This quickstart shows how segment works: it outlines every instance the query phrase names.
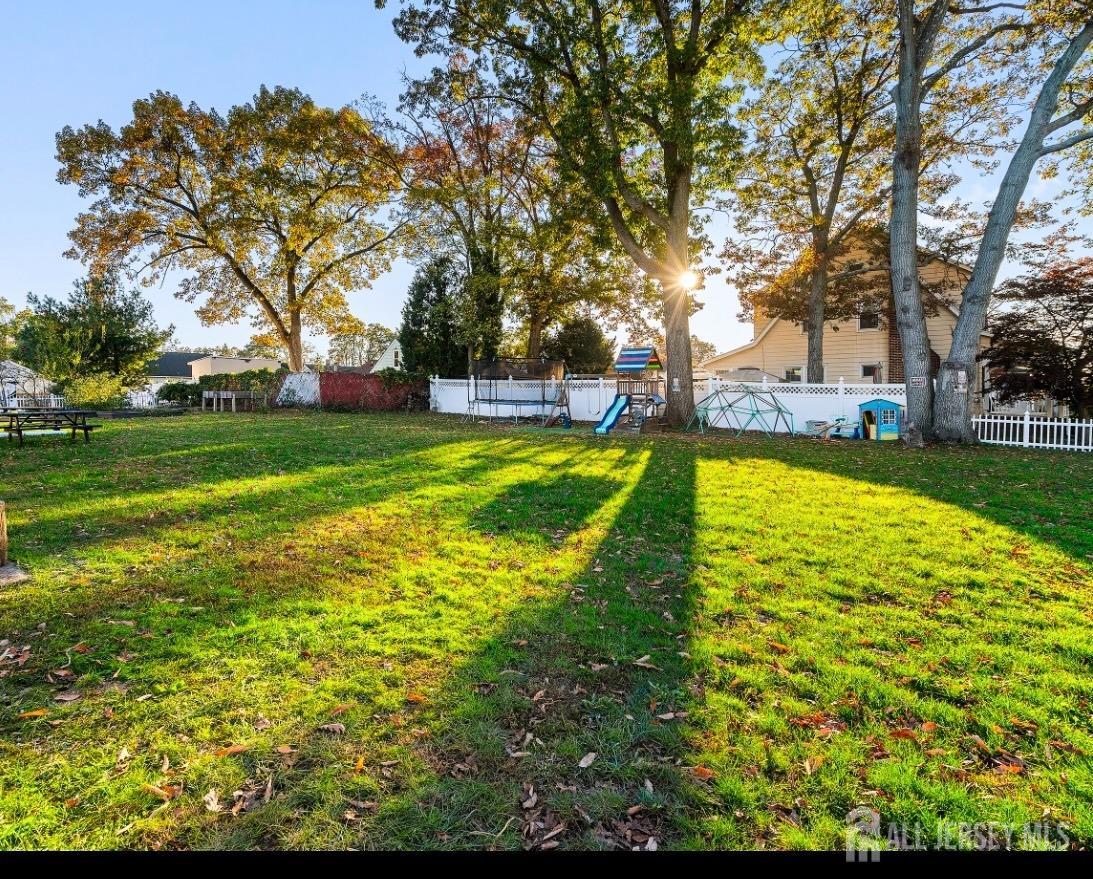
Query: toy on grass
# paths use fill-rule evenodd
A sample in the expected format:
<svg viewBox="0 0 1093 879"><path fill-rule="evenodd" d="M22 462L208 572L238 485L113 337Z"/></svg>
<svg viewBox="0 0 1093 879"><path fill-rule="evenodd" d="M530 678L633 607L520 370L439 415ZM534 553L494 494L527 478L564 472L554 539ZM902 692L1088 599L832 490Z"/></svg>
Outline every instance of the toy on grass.
<svg viewBox="0 0 1093 879"><path fill-rule="evenodd" d="M651 347L623 347L616 360L614 368L616 373L616 396L601 420L593 430L596 435L605 435L617 426L625 426L635 432L644 432L661 427L666 401L662 394L660 373L662 365L655 348Z"/></svg>
<svg viewBox="0 0 1093 879"><path fill-rule="evenodd" d="M830 421L810 420L806 422L805 435L817 437L823 439L841 438L860 439L860 423L856 421L850 421L844 417L837 417Z"/></svg>
<svg viewBox="0 0 1093 879"><path fill-rule="evenodd" d="M737 437L748 429L759 430L770 436L774 435L781 424L789 434L795 433L792 413L782 405L772 392L756 390L739 386L730 386L716 390L708 395L697 404L686 429L690 429L695 423L703 434L707 427L718 427L735 428Z"/></svg>

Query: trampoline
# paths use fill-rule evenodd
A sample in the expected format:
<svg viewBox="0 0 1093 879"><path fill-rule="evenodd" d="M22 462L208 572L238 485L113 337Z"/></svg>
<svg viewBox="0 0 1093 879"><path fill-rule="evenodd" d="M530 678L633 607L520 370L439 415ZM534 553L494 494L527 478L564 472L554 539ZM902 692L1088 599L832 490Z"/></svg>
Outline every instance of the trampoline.
<svg viewBox="0 0 1093 879"><path fill-rule="evenodd" d="M565 412L568 416L567 380L564 361L541 358L495 358L474 361L472 380L468 384L468 420L493 420L499 418L512 418L515 425L522 417L538 418L543 425Z"/></svg>

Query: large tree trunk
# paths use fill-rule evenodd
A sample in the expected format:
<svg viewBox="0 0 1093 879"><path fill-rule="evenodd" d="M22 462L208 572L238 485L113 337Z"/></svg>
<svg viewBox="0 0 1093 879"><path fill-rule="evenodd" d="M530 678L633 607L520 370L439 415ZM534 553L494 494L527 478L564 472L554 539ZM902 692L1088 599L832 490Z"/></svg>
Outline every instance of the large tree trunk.
<svg viewBox="0 0 1093 879"><path fill-rule="evenodd" d="M695 407L689 324L690 303L687 292L677 284L662 284L662 311L665 342L666 405L665 420L669 425L680 426L689 419Z"/></svg>
<svg viewBox="0 0 1093 879"><path fill-rule="evenodd" d="M663 325L666 348L665 353L666 400L665 421L672 426L682 426L692 416L695 406L689 321L691 301L689 292L680 283L681 273L689 268L689 178L681 174L673 189L673 199L668 235L669 261L675 272L673 277L661 280Z"/></svg>
<svg viewBox="0 0 1093 879"><path fill-rule="evenodd" d="M304 366L302 331L302 320L298 310L293 309L290 314L290 321L289 336L287 340L287 351L289 368L291 372L303 372Z"/></svg>
<svg viewBox="0 0 1093 879"><path fill-rule="evenodd" d="M534 311L529 315L528 324L528 328L527 357L532 359L540 357L542 349L542 339L545 321L541 315Z"/></svg>
<svg viewBox="0 0 1093 879"><path fill-rule="evenodd" d="M825 381L823 361L823 338L825 315L825 306L828 277L828 268L826 255L817 253L815 262L812 269L808 307L807 330L807 360L805 380L810 383L821 383Z"/></svg>
<svg viewBox="0 0 1093 879"><path fill-rule="evenodd" d="M889 232L890 274L895 319L902 346L907 402L905 437L912 444L921 444L932 437L933 395L930 366L930 348L919 281L917 251L919 174L921 161L920 80L913 27L901 27L899 82L895 90L896 122L896 139L893 160L893 192Z"/></svg>
<svg viewBox="0 0 1093 879"><path fill-rule="evenodd" d="M971 423L970 398L974 388L980 335L984 328L991 295L1020 203L1035 164L1040 157L1052 118L1056 112L1060 90L1073 67L1093 40L1093 24L1088 24L1069 46L1045 81L1034 105L1028 126L1017 149L1011 159L990 212L973 271L963 292L959 315L948 356L941 366L934 406L934 429L937 439L949 442L976 442Z"/></svg>

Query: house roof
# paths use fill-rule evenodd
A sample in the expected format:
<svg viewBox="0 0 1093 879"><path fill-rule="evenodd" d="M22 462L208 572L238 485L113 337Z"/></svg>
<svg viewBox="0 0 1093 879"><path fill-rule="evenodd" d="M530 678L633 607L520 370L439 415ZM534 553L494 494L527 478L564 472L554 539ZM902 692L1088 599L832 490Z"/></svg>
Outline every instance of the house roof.
<svg viewBox="0 0 1093 879"><path fill-rule="evenodd" d="M280 362L277 358L256 356L244 356L198 353L197 354L191 353L189 362L193 363L208 359L231 360L247 363L254 361L275 362Z"/></svg>
<svg viewBox="0 0 1093 879"><path fill-rule="evenodd" d="M151 376L192 377L192 372L189 364L197 358L201 356L200 352L179 351L163 352L156 359L149 362L146 367L146 374Z"/></svg>
<svg viewBox="0 0 1093 879"><path fill-rule="evenodd" d="M648 369L661 369L662 365L654 347L623 347L620 351L614 366L615 372L636 372Z"/></svg>
<svg viewBox="0 0 1093 879"><path fill-rule="evenodd" d="M765 336L782 318L772 317L760 333L750 342L732 349L714 355L698 364L698 368L703 368L707 365L723 358L755 347ZM920 246L918 250L921 255L926 255L970 274L972 268L936 252ZM949 301L940 297L934 297L955 317L959 317L959 309ZM980 335L991 339L992 334L985 329Z"/></svg>

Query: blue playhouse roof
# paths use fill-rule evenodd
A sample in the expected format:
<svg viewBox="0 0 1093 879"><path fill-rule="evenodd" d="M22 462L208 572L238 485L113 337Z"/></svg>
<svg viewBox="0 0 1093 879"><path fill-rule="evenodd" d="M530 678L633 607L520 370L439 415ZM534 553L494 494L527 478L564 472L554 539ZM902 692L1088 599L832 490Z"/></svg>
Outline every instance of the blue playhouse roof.
<svg viewBox="0 0 1093 879"><path fill-rule="evenodd" d="M661 369L662 365L654 347L625 347L620 350L614 366L615 372L637 372L649 369Z"/></svg>
<svg viewBox="0 0 1093 879"><path fill-rule="evenodd" d="M903 409L902 405L894 401L882 398L875 398L858 405L859 410L868 409L868 410L888 408Z"/></svg>

